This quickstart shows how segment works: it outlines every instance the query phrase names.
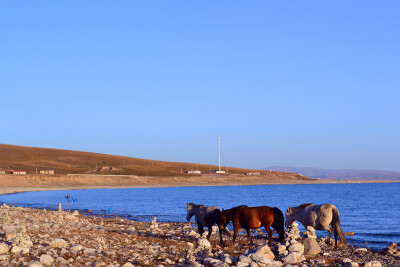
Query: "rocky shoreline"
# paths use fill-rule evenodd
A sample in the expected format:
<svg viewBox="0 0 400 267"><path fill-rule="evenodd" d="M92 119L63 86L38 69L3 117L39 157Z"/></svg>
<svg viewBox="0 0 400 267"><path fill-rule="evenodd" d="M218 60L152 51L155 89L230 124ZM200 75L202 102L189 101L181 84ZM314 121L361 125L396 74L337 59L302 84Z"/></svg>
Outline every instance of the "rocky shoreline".
<svg viewBox="0 0 400 267"><path fill-rule="evenodd" d="M255 247L251 248L247 238L243 233L239 235L235 248L228 246L222 247L219 243L219 239L216 233L211 236L210 242L199 235L195 224L182 222L170 223L158 223L155 218L150 222L138 222L120 218L107 218L60 211L14 207L3 204L0 208L0 266L122 266L126 267L133 266L264 266L400 266L400 253L395 245L385 252L376 252L349 246L340 248L336 250L331 246L326 246L323 240L317 240L313 229L308 229L307 237L301 238L295 224L287 229L285 243L280 245L276 240L271 248L266 245L267 241L264 235L254 235ZM223 237L229 245L231 239L227 236Z"/></svg>

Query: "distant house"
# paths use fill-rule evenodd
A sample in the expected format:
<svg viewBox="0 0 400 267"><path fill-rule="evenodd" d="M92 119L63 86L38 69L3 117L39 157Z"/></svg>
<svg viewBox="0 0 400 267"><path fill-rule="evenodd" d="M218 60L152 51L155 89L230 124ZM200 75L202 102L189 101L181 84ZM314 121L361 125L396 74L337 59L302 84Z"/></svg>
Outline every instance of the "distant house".
<svg viewBox="0 0 400 267"><path fill-rule="evenodd" d="M246 175L252 176L256 176L261 174L259 173L246 173Z"/></svg>
<svg viewBox="0 0 400 267"><path fill-rule="evenodd" d="M216 172L216 174L225 174L225 171L218 170L214 172Z"/></svg>
<svg viewBox="0 0 400 267"><path fill-rule="evenodd" d="M42 170L41 169L40 174L53 175L55 173L54 170Z"/></svg>
<svg viewBox="0 0 400 267"><path fill-rule="evenodd" d="M26 175L27 173L28 172L21 170L17 170L19 171L12 171L12 174L15 175Z"/></svg>
<svg viewBox="0 0 400 267"><path fill-rule="evenodd" d="M5 174L6 172L4 170L0 170L0 174Z"/></svg>
<svg viewBox="0 0 400 267"><path fill-rule="evenodd" d="M199 170L191 170L186 173L190 174L201 174L201 171Z"/></svg>

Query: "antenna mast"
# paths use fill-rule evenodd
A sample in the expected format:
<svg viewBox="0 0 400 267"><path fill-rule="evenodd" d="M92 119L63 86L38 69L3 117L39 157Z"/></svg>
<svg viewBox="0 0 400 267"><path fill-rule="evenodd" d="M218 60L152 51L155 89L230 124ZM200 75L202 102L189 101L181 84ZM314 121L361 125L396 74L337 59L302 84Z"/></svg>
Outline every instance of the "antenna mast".
<svg viewBox="0 0 400 267"><path fill-rule="evenodd" d="M221 166L220 153L220 135L219 137L219 171L221 171Z"/></svg>

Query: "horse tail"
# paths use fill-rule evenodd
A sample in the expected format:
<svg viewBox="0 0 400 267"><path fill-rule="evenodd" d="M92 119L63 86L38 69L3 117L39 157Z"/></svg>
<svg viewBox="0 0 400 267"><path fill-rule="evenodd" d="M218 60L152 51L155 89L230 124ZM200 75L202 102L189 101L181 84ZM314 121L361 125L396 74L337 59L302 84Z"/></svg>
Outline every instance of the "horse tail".
<svg viewBox="0 0 400 267"><path fill-rule="evenodd" d="M347 241L342 231L339 218L339 212L337 208L335 207L333 207L332 210L332 220L331 224L333 229L339 236L340 240L341 240L342 244L346 244L347 242Z"/></svg>
<svg viewBox="0 0 400 267"><path fill-rule="evenodd" d="M272 208L274 215L274 224L275 224L277 229L276 229L278 233L280 238L280 242L283 242L284 238L284 216L282 212L279 208L275 207Z"/></svg>

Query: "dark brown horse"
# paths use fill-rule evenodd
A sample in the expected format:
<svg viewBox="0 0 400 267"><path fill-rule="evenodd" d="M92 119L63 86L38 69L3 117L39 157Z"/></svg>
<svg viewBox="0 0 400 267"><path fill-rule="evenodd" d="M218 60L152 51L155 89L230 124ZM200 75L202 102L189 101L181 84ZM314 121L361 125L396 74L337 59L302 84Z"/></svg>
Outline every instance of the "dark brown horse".
<svg viewBox="0 0 400 267"><path fill-rule="evenodd" d="M204 227L207 226L209 230L207 237L208 241L212 233L212 225L217 224L219 228L220 238L221 245L224 245L222 235L223 231L230 236L230 233L224 228L220 228L221 212L219 208L215 206L208 206L200 205L192 203L187 203L187 221L189 221L194 214L198 229L201 236L204 232Z"/></svg>
<svg viewBox="0 0 400 267"><path fill-rule="evenodd" d="M227 224L232 220L234 231L232 245L233 247L239 229L243 228L246 229L249 240L251 245L253 245L250 229L256 229L264 226L264 227L268 234L269 240L268 245L271 246L272 242L272 231L270 228L271 226L276 230L279 235L280 242L283 242L284 236L284 217L282 211L275 207L262 206L256 207L249 207L245 205L240 206L236 207L226 210L222 209L221 218L221 223L220 228L225 229Z"/></svg>

